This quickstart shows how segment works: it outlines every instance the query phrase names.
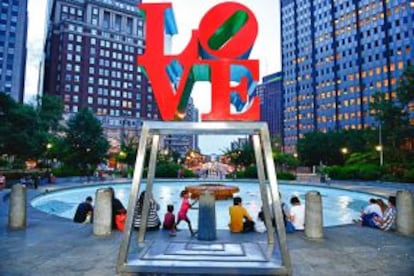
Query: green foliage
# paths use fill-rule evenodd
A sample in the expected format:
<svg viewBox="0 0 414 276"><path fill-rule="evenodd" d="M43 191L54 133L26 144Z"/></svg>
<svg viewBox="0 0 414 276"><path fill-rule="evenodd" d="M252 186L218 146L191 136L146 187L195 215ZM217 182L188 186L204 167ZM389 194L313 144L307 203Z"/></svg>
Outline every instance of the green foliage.
<svg viewBox="0 0 414 276"><path fill-rule="evenodd" d="M414 167L411 167L411 168L405 171L402 179L407 182L411 182L414 183Z"/></svg>
<svg viewBox="0 0 414 276"><path fill-rule="evenodd" d="M156 166L155 177L162 178L176 178L177 176L178 169L182 169L182 168L179 164L170 162L162 162L157 164Z"/></svg>
<svg viewBox="0 0 414 276"><path fill-rule="evenodd" d="M246 167L244 171L244 177L247 178L256 178L258 177L257 173L257 169L256 165L251 165L247 167Z"/></svg>
<svg viewBox="0 0 414 276"><path fill-rule="evenodd" d="M283 171L278 171L277 174L277 179L280 180L295 180L296 178L297 177L293 174L289 172Z"/></svg>
<svg viewBox="0 0 414 276"><path fill-rule="evenodd" d="M109 147L109 143L104 135L102 127L100 122L89 109L84 108L69 119L67 124L66 135L62 142L63 154L62 159L67 166L78 169L81 175L86 175L91 174L94 169L106 156Z"/></svg>
<svg viewBox="0 0 414 276"><path fill-rule="evenodd" d="M185 178L194 178L196 176L194 172L193 171L188 169L184 169L183 176Z"/></svg>
<svg viewBox="0 0 414 276"><path fill-rule="evenodd" d="M381 168L377 165L371 164L355 164L351 165L339 166L334 166L326 168L326 170L330 178L338 180L350 180L348 179L357 180L376 180L381 178L382 172Z"/></svg>
<svg viewBox="0 0 414 276"><path fill-rule="evenodd" d="M74 167L67 166L67 165L60 166L62 167L52 169L52 172L55 176L60 177L81 176L81 173L78 168Z"/></svg>
<svg viewBox="0 0 414 276"><path fill-rule="evenodd" d="M115 157L116 160L121 163L126 164L129 166L134 166L136 160L138 145L138 141L133 137L129 137L131 138L126 138L122 139L121 143L121 147L120 151Z"/></svg>
<svg viewBox="0 0 414 276"><path fill-rule="evenodd" d="M15 157L16 161L24 161L28 159L40 159L44 154L46 145L48 141L54 134L53 130L57 129L58 122L61 120L62 112L61 104L57 99L50 96L44 96L42 99L42 105L36 109L30 105L17 103L9 96L3 93L0 93L0 123L0 153Z"/></svg>
<svg viewBox="0 0 414 276"><path fill-rule="evenodd" d="M350 157L346 160L346 164L348 165L359 164L368 163L372 163L374 164L379 162L379 154L380 153L371 151L372 152L358 152L350 154Z"/></svg>
<svg viewBox="0 0 414 276"><path fill-rule="evenodd" d="M413 150L402 149L402 146L406 143L410 141L413 143L414 131L414 125L409 121L410 111L409 104L414 101L414 67L408 67L399 80L396 92L396 99L390 100L387 94L378 92L373 95L374 101L370 105L370 109L378 124L382 129L382 136L385 156L387 156L387 162L398 162L403 163L409 161L413 154Z"/></svg>
<svg viewBox="0 0 414 276"><path fill-rule="evenodd" d="M255 158L253 146L251 143L244 143L242 147L238 149L228 150L224 152L224 156L227 156L230 160L231 164L237 167L250 166L248 165L255 164Z"/></svg>

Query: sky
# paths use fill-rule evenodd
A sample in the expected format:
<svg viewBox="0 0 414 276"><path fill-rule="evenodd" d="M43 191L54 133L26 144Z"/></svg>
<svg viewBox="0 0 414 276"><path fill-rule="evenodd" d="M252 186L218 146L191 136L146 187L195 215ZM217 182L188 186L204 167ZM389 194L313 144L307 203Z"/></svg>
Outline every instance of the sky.
<svg viewBox="0 0 414 276"><path fill-rule="evenodd" d="M255 15L258 22L259 31L249 59L258 59L260 64L260 79L264 76L281 70L280 45L279 7L278 0L232 0L248 7ZM45 22L46 6L47 0L28 0L28 7L29 24L28 31L28 52L26 68L25 102L32 102L37 92L39 69L39 64L42 55L45 31ZM212 7L218 4L227 1L219 0L144 0L145 3L156 2L172 2L173 8L178 29L178 34L173 37L172 42L172 54L180 53L187 44L190 38L191 30L198 29L199 24L204 14ZM199 141L199 146L204 154L222 153L225 149L229 148L230 142L235 140L237 136L227 136L221 135L218 139L214 139L210 136L200 136ZM211 105L210 92L208 83L197 83L194 87L192 94L195 105L201 113L208 113Z"/></svg>

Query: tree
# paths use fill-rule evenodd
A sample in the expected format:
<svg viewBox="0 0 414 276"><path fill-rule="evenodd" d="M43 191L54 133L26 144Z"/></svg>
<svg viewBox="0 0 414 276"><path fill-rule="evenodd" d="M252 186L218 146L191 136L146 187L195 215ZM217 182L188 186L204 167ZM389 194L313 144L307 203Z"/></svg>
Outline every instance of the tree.
<svg viewBox="0 0 414 276"><path fill-rule="evenodd" d="M409 106L414 100L414 67L408 67L399 80L395 99L389 99L385 93L378 92L373 95L374 100L370 105L370 109L379 126L381 126L384 151L386 153L387 159L391 161L404 162L410 156L410 152L406 150L402 150L402 145L408 141L412 143L412 140L414 136L414 126L410 119Z"/></svg>
<svg viewBox="0 0 414 276"><path fill-rule="evenodd" d="M55 133L51 132L58 129L58 124L62 117L63 106L58 98L50 96L45 96L38 99L42 101L42 105L37 109L30 105L17 103L11 97L4 93L0 93L0 116L1 120L0 129L0 152L9 155L22 162L28 159L39 159L44 155L47 142L54 139Z"/></svg>
<svg viewBox="0 0 414 276"><path fill-rule="evenodd" d="M64 154L61 158L67 166L78 169L81 175L86 175L92 171L106 156L109 148L109 143L104 135L102 126L100 122L89 109L84 108L68 120L65 138L63 140Z"/></svg>
<svg viewBox="0 0 414 276"><path fill-rule="evenodd" d="M0 130L0 152L10 156L14 156L17 160L24 161L30 158L34 159L42 154L44 144L47 139L47 134L42 127L42 124L37 112L32 106L16 103L11 97L3 93L0 93L0 115L1 119Z"/></svg>
<svg viewBox="0 0 414 276"><path fill-rule="evenodd" d="M54 133L60 130L60 123L62 119L62 116L64 108L63 103L59 97L50 95L45 95L38 99L41 103L38 111L41 122L43 126L43 129L49 132Z"/></svg>

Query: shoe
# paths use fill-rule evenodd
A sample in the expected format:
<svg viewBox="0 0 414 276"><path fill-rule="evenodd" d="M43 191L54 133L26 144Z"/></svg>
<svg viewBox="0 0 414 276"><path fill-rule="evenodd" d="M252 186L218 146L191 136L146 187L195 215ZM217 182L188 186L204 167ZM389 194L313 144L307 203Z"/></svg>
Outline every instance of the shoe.
<svg viewBox="0 0 414 276"><path fill-rule="evenodd" d="M197 235L198 231L195 231L191 233L192 238L193 237Z"/></svg>
<svg viewBox="0 0 414 276"><path fill-rule="evenodd" d="M176 232L170 231L169 234L169 236L176 236L177 235Z"/></svg>

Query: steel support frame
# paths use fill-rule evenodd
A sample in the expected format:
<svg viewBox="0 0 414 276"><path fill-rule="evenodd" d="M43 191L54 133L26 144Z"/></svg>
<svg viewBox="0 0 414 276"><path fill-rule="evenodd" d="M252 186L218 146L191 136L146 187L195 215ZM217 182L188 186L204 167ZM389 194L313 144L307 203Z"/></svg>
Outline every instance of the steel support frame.
<svg viewBox="0 0 414 276"><path fill-rule="evenodd" d="M164 122L144 121L142 127L141 135L137 151L137 155L127 211L127 216L123 238L122 238L118 257L117 272L121 274L128 265L127 260L133 227L134 210L140 188L143 173L146 150L148 141L152 139L146 189L141 224L146 225L148 216L149 200L152 190L155 171L156 161L160 138L160 135L179 134L228 135L251 135L252 137L257 167L258 176L265 220L265 224L267 228L267 238L269 244L274 244L275 240L274 229L272 225L272 218L271 213L275 214L276 235L282 259L282 265L291 275L291 262L287 246L286 235L281 206L276 174L270 142L270 138L267 123L263 122ZM138 243L144 243L146 228L141 226L138 233ZM269 200L268 191L270 195L274 204L269 204ZM266 182L266 171L268 180Z"/></svg>

